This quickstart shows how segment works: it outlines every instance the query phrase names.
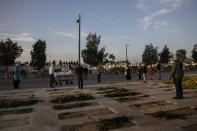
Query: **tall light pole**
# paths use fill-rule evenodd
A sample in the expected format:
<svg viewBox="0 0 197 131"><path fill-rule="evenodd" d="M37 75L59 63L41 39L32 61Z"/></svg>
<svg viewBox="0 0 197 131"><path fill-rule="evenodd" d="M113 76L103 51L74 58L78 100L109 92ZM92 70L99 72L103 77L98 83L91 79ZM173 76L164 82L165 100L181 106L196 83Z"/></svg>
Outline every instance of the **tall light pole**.
<svg viewBox="0 0 197 131"><path fill-rule="evenodd" d="M127 51L127 47L131 45L126 44L126 58L127 68L128 66L128 60Z"/></svg>
<svg viewBox="0 0 197 131"><path fill-rule="evenodd" d="M80 15L79 13L79 17L77 21L75 22L79 23L79 39L78 52L78 62L80 65L80 26L81 20Z"/></svg>

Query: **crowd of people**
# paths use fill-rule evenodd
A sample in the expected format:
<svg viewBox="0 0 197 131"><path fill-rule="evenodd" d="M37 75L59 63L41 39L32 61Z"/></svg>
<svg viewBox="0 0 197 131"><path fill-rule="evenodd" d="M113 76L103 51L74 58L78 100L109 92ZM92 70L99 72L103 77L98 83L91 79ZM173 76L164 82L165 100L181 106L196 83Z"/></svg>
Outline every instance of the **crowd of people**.
<svg viewBox="0 0 197 131"><path fill-rule="evenodd" d="M172 68L169 79L173 78L174 83L176 88L176 97L173 98L175 99L181 99L183 98L182 83L182 79L184 75L183 67L183 63L179 60L179 56L178 54L174 54L173 57L174 62L172 66ZM138 80L142 80L142 78L144 82L147 82L147 76L149 76L149 79L153 79L153 73L156 72L157 72L158 80L161 80L161 64L158 60L157 65L154 69L152 66L148 66L144 63L139 65L137 69L138 79ZM88 70L87 68L84 68L80 65L78 65L76 69L76 71L78 82L78 87L79 89L83 89L83 81L84 79L87 80ZM14 89L20 88L19 87L19 86L21 79L20 69L20 65L16 64L15 68L14 69L14 82L13 80ZM53 63L49 69L49 85L52 89L55 80L54 76L55 70ZM127 67L125 71L125 76L127 80L132 80L131 71L129 67ZM101 74L102 72L100 67L98 67L97 74L97 82L100 83L101 83Z"/></svg>

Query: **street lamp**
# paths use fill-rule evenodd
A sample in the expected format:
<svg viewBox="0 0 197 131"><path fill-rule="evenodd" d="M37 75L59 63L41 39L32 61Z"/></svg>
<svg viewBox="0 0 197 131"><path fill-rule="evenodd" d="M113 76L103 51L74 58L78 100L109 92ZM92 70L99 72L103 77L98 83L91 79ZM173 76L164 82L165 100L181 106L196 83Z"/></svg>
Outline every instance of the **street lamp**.
<svg viewBox="0 0 197 131"><path fill-rule="evenodd" d="M126 44L126 58L127 68L128 66L128 60L127 51L127 47L131 45Z"/></svg>
<svg viewBox="0 0 197 131"><path fill-rule="evenodd" d="M79 39L78 52L78 62L80 65L80 26L81 20L80 15L79 13L79 17L76 22L79 23Z"/></svg>

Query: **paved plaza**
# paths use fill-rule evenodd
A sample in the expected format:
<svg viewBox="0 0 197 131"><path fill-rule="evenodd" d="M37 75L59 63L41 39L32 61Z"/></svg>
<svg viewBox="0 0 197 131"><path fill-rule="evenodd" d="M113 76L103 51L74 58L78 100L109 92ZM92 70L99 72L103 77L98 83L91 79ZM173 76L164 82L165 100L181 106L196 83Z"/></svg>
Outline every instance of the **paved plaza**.
<svg viewBox="0 0 197 131"><path fill-rule="evenodd" d="M91 131L102 130L98 128L98 122L102 120L109 120L115 118L126 117L130 122L111 129L114 130L129 131L133 130L140 131L155 131L162 130L164 131L169 130L182 131L186 130L197 131L197 89L184 89L184 99L180 100L171 99L175 96L175 86L165 84L161 81L152 80L145 83L141 81L126 81L119 83L114 82L114 83L95 85L86 85L84 90L78 90L76 86L69 86L54 88L25 89L9 90L2 90L0 93L0 99L12 99L19 100L36 99L39 101L33 105L19 106L11 108L0 108L1 112L24 109L33 109L29 112L25 112L16 114L12 113L8 113L0 114L0 130L5 131L87 131L87 130ZM89 94L93 96L94 99L82 101L73 101L60 104L58 103L52 103L51 101L55 96L66 95L64 94L73 95L77 94L80 93ZM156 117L155 112L164 112L173 115L168 118L161 117ZM83 102L84 106L76 106L69 108L55 109L54 106L58 107L59 106L75 105ZM113 90L121 91L125 92L122 94L113 94ZM109 129L102 129L107 130Z"/></svg>

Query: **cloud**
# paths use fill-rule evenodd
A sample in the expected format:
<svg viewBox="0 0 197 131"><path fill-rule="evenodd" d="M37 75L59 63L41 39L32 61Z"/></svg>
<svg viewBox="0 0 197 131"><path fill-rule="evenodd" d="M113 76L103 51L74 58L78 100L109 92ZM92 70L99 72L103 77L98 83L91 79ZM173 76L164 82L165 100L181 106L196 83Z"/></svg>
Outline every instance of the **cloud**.
<svg viewBox="0 0 197 131"><path fill-rule="evenodd" d="M57 34L68 38L74 39L78 39L78 34L76 33L67 32L57 31L53 31ZM87 37L88 34L85 32L81 32L81 36L83 37Z"/></svg>
<svg viewBox="0 0 197 131"><path fill-rule="evenodd" d="M4 40L8 38L13 39L11 40L21 41L28 42L32 42L35 40L27 33L14 34L4 33L0 33L0 39L4 39Z"/></svg>
<svg viewBox="0 0 197 131"><path fill-rule="evenodd" d="M168 14L176 10L176 9L181 7L184 1L189 1L187 0L162 0L158 1L153 4L153 0L141 0L137 3L136 7L141 10L150 9L152 9L151 13L149 13L149 15L144 16L144 17L141 21L141 22L143 25L144 30L147 30L150 25L153 24L157 24L153 26L157 29L159 29L160 28L158 23L155 23L154 20L159 16Z"/></svg>
<svg viewBox="0 0 197 131"><path fill-rule="evenodd" d="M69 38L76 39L77 39L77 36L71 33L65 32L55 31L56 34L64 36Z"/></svg>

